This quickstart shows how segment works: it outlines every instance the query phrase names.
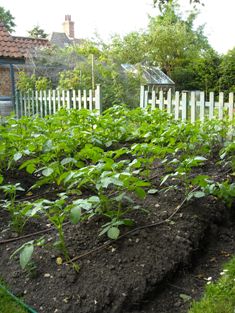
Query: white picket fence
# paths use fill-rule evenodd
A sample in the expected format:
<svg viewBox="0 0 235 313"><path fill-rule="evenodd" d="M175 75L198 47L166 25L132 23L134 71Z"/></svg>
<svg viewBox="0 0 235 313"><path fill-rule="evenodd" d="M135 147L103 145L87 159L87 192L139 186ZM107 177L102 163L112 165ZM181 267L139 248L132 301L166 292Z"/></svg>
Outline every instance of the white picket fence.
<svg viewBox="0 0 235 313"><path fill-rule="evenodd" d="M101 86L97 85L96 89L87 91L88 90L53 90L37 91L17 92L15 103L15 113L17 117L38 115L38 116L42 117L53 114L62 108L71 109L82 109L97 110L100 114L101 110L100 91L100 87Z"/></svg>
<svg viewBox="0 0 235 313"><path fill-rule="evenodd" d="M202 121L206 119L211 119L215 118L222 119L227 115L230 121L234 118L235 114L234 93L229 93L228 102L224 101L225 97L223 92L219 93L217 101L214 91L209 93L209 100L206 99L205 92L201 91L201 92L196 91L188 92L180 92L176 91L174 94L170 89L166 94L161 90L158 94L154 91L150 92L146 90L144 90L144 86L141 86L140 97L140 107L145 108L150 104L152 109L158 108L164 110L173 115L176 120L189 120L193 123L198 119Z"/></svg>

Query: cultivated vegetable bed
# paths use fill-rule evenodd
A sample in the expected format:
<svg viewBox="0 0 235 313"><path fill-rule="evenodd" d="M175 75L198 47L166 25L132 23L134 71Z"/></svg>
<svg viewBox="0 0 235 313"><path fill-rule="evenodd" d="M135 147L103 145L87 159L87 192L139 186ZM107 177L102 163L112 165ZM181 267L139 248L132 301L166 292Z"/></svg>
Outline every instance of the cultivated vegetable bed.
<svg viewBox="0 0 235 313"><path fill-rule="evenodd" d="M231 136L232 122L215 120L192 124L175 121L163 111L132 110L119 106L108 110L101 116L85 111L61 111L46 119L34 118L10 119L0 127L0 187L1 191L0 230L0 246L1 252L0 275L11 285L14 292L24 297L25 301L39 312L125 312L133 310L168 277L184 264L188 264L195 250L200 244L211 225L222 222L229 213L235 194L234 174L235 162L234 154L235 146Z"/></svg>

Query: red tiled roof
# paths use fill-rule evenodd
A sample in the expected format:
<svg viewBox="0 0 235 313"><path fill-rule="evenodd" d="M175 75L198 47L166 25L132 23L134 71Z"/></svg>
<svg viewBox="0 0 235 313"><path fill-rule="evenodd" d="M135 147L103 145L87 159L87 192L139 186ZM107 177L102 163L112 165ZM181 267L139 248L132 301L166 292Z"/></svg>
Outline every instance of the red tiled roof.
<svg viewBox="0 0 235 313"><path fill-rule="evenodd" d="M25 37L21 37L11 36L9 32L6 29L4 25L0 21L0 57L11 58L26 58L27 54L32 50L36 48L42 47L49 46L49 41L46 39L40 39Z"/></svg>

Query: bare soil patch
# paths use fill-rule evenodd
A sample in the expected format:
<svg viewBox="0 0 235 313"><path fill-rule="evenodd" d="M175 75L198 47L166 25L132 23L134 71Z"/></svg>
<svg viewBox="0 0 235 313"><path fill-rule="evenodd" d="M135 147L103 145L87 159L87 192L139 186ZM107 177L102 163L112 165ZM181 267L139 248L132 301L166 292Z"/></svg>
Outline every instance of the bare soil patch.
<svg viewBox="0 0 235 313"><path fill-rule="evenodd" d="M184 203L172 220L166 221L175 211L185 198L184 192L180 187L177 191L148 195L144 201L136 200L148 213L132 212L131 216L135 221L136 231L131 233L129 228L122 228L122 234L129 233L116 241L108 241L105 236L98 237L99 227L104 221L100 218L93 218L88 222L77 225L65 224L65 235L71 257L78 257L77 262L81 268L78 273L69 265L64 264L58 265L55 259L61 255L52 245L56 236L54 231L50 231L44 234L47 245L43 248L37 248L34 258L36 268L31 274L21 270L18 262L8 257L22 244L31 238L0 244L0 273L17 296L23 296L24 300L39 312L52 313L78 313L115 313L186 312L191 300L200 296L208 276L218 276L220 266L234 251L234 238L235 234L231 212L220 202L216 198L209 196L202 199L193 199ZM0 211L0 242L17 235L7 229L8 217L5 212ZM28 234L48 227L44 220L37 220L28 224L24 234ZM221 171L211 162L207 168L201 168L200 172L218 175L222 175ZM53 199L53 189L37 191L49 194L48 198ZM28 186L26 174L21 180L23 185ZM187 301L181 298L182 293L192 297ZM13 176L9 175L10 182ZM152 177L157 173L153 172Z"/></svg>

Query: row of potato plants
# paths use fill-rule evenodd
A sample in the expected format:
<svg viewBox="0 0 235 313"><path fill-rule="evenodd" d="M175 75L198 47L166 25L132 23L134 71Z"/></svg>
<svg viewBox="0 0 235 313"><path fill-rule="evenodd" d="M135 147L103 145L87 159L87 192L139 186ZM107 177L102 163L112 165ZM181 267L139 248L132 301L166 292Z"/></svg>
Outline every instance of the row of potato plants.
<svg viewBox="0 0 235 313"><path fill-rule="evenodd" d="M65 261L69 261L70 257L66 244L63 225L67 221L76 224L90 219L95 216L103 216L104 223L99 232L99 236L106 234L111 239L118 239L122 225L132 226L135 222L127 217L129 212L143 209L135 204L134 197L145 198L147 194L156 194L181 187L188 200L193 197L203 197L210 194L222 199L230 206L235 195L235 185L232 180L235 169L235 144L231 136L231 127L234 127L234 122L216 120L192 123L175 121L165 112L158 110L130 110L123 106L113 106L101 115L85 110L62 110L53 115L45 118L33 117L22 117L19 121L9 117L0 127L0 188L6 196L1 201L1 208L8 211L10 218L10 226L19 233L23 231L25 225L30 220L43 216L57 229L58 237L56 245L63 254ZM218 161L230 175L223 181L216 181L207 175L191 175L193 168L204 165L216 154L220 155ZM43 239L28 242L18 249L21 265L24 269L30 262L35 246L45 244ZM20 181L14 184L7 181L7 176L10 171L14 173L23 171L32 176L33 184L25 191ZM163 175L157 178L158 186L152 186L151 174L156 160L164 168ZM55 190L56 200L50 200L40 192L44 187ZM37 190L38 197L33 201L26 196ZM230 138L228 138L228 129L230 129Z"/></svg>

